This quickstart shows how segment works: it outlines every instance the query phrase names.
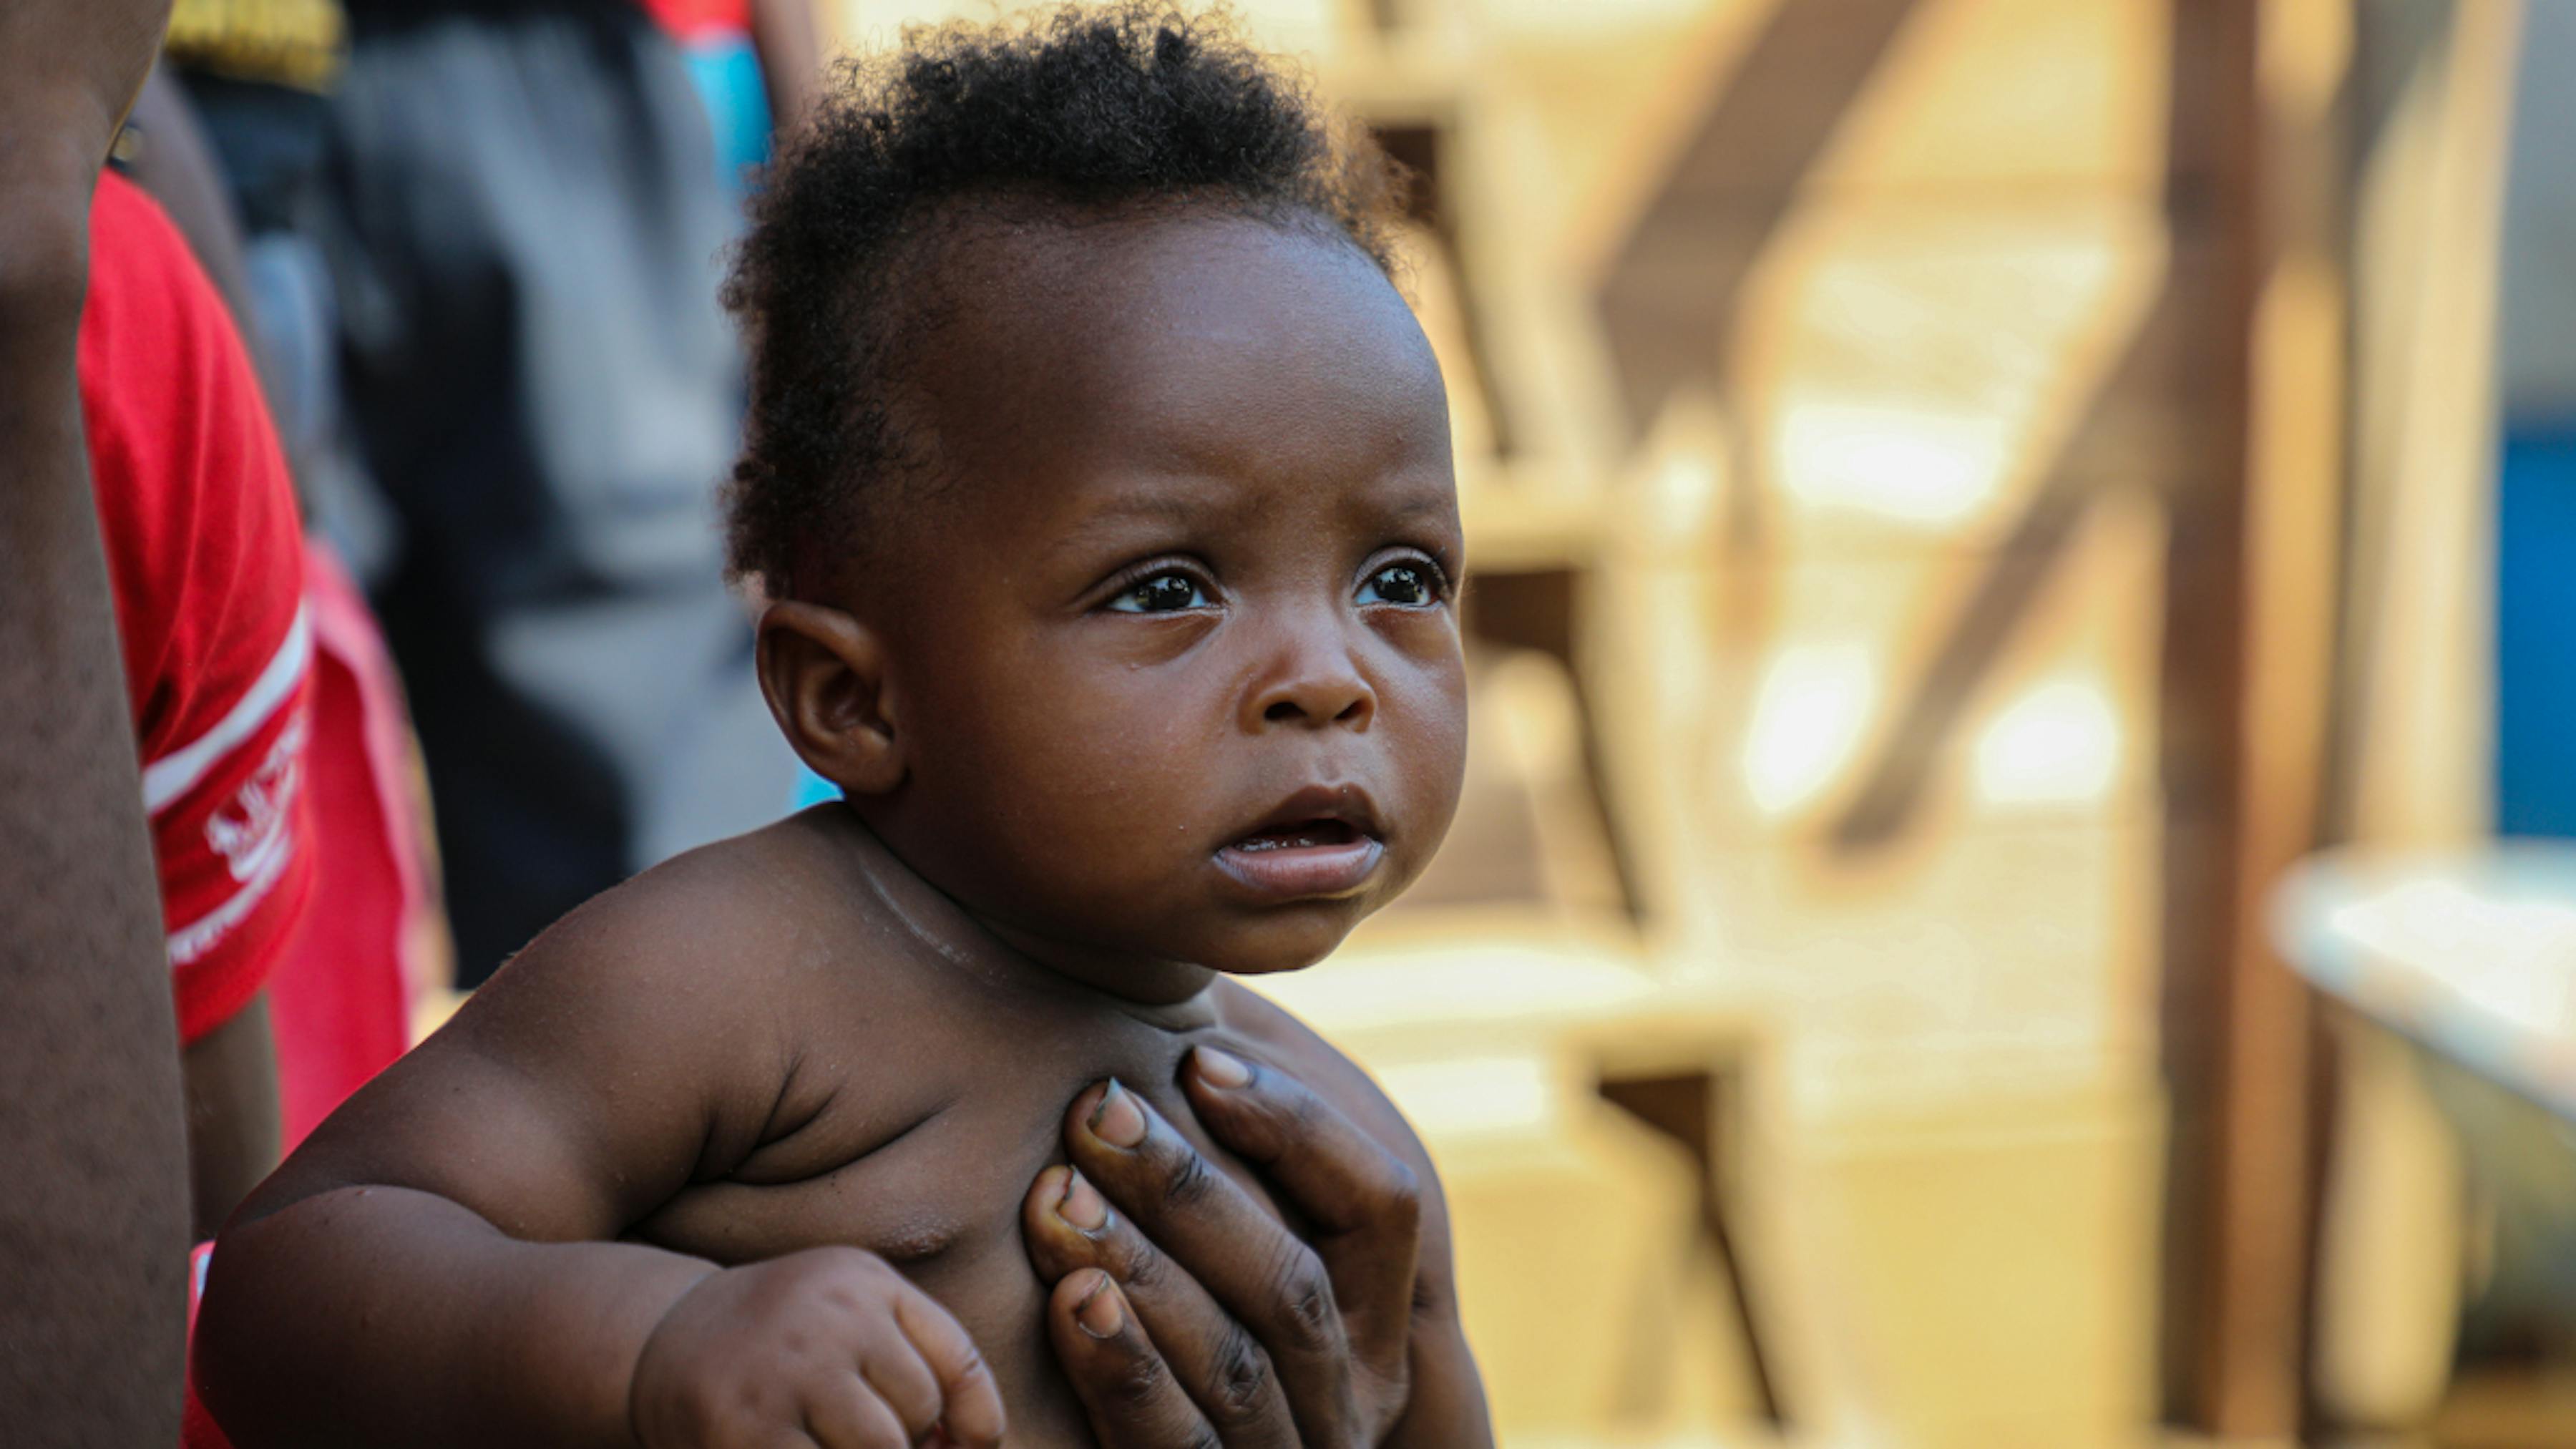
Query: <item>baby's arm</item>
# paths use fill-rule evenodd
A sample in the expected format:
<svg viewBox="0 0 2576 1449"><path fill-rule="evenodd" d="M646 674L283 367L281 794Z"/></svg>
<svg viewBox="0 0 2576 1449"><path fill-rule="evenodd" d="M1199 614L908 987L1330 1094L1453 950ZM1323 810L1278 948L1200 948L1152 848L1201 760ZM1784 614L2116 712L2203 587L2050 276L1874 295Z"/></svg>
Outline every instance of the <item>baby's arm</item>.
<svg viewBox="0 0 2576 1449"><path fill-rule="evenodd" d="M239 1212L217 1248L195 1348L201 1392L241 1443L645 1445L688 1442L775 1442L798 1428L827 1444L907 1446L943 1415L951 1437L978 1445L998 1440L1002 1407L967 1338L946 1314L877 1259L855 1249L820 1249L733 1269L615 1237L708 1166L719 1170L755 1146L789 1079L793 1050L777 1024L793 1019L793 902L756 899L762 888L684 861L596 902L546 934L430 1040L338 1111Z"/></svg>

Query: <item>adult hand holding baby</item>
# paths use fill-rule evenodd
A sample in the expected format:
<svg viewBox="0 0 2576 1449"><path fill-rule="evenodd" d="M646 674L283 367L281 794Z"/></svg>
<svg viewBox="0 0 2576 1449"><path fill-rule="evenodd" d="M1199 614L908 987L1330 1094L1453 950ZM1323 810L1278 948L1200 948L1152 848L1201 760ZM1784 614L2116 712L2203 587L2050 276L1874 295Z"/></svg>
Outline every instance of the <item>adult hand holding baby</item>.
<svg viewBox="0 0 2576 1449"><path fill-rule="evenodd" d="M1419 1175L1338 1111L1285 1074L1203 1046L1194 1052L1183 1082L1196 1116L1222 1143L1256 1168L1308 1226L1304 1239L1204 1158L1138 1095L1113 1082L1084 1093L1068 1116L1064 1134L1071 1165L1042 1173L1024 1205L1026 1237L1041 1274L1055 1282L1048 1322L1059 1360L1083 1401L1104 1449L1178 1449L1381 1445L1406 1415L1412 1387L1413 1307L1423 1205Z"/></svg>
<svg viewBox="0 0 2576 1449"><path fill-rule="evenodd" d="M1422 1198L1418 1175L1336 1109L1284 1074L1202 1046L1183 1077L1198 1120L1261 1173L1310 1228L1305 1240L1203 1157L1138 1095L1111 1081L1077 1098L1064 1126L1070 1165L1041 1173L1024 1206L1027 1243L1050 1282L1049 1335L1104 1449L1258 1449L1382 1445L1407 1411ZM645 1446L813 1441L827 1449L895 1449L928 1441L979 1446L999 1443L1005 1414L993 1377L956 1319L873 1253L817 1248L707 1276L671 1307L635 1366L632 1421Z"/></svg>

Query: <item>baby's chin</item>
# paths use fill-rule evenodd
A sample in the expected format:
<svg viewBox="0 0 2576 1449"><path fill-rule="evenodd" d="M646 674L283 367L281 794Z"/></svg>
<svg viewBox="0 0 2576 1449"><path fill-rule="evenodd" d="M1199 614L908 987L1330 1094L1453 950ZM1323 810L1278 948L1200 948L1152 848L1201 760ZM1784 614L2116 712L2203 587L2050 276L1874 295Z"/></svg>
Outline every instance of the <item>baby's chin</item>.
<svg viewBox="0 0 2576 1449"><path fill-rule="evenodd" d="M1122 906L1100 896L1085 901L1079 914L1058 915L1047 926L1018 934L1070 947L1114 973L1120 960L1137 963L1150 973L1178 964L1236 977L1276 975L1306 969L1334 953L1355 928L1396 896L1408 873L1395 873L1352 896L1248 906L1239 901L1203 897L1185 901L1137 899Z"/></svg>
<svg viewBox="0 0 2576 1449"><path fill-rule="evenodd" d="M1374 913L1383 900L1308 903L1274 909L1267 918L1245 923L1192 959L1225 975L1248 977L1288 973L1312 966L1329 957L1367 916Z"/></svg>

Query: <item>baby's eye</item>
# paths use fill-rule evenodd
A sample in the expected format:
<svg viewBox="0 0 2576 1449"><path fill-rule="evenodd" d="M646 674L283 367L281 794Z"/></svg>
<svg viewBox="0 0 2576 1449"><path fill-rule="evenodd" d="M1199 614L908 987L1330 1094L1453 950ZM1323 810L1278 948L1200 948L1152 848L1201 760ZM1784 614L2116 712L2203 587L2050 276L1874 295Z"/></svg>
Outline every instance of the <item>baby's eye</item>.
<svg viewBox="0 0 2576 1449"><path fill-rule="evenodd" d="M1428 568L1415 564L1400 563L1388 565L1376 571L1362 585L1357 600L1359 604L1387 604L1419 607L1435 602L1437 591L1434 575Z"/></svg>
<svg viewBox="0 0 2576 1449"><path fill-rule="evenodd" d="M1210 603L1198 582L1187 574L1176 572L1164 572L1139 581L1109 601L1106 607L1112 611L1138 613L1163 613L1205 606Z"/></svg>

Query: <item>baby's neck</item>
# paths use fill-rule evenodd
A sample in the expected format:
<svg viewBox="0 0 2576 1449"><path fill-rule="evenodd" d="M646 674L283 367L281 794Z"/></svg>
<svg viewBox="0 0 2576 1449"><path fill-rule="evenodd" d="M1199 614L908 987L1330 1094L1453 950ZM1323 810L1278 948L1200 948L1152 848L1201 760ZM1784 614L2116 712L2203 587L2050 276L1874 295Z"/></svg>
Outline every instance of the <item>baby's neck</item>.
<svg viewBox="0 0 2576 1449"><path fill-rule="evenodd" d="M1214 1013L1208 990L1220 974L1212 968L1184 962L1157 960L1042 937L984 916L943 891L913 869L851 809L830 811L849 838L879 899L910 933L941 957L966 970L1040 976L1049 982L1102 996L1124 1014L1177 1031L1205 1025Z"/></svg>
<svg viewBox="0 0 2576 1449"><path fill-rule="evenodd" d="M1204 1024L1214 1009L1208 1002L1208 989L1220 974L1212 968L1177 961L1151 961L1038 938L1001 923L978 918L979 927L1039 969L1046 970L1073 983L1114 999L1130 1015L1160 1024L1168 1015L1177 1030Z"/></svg>

